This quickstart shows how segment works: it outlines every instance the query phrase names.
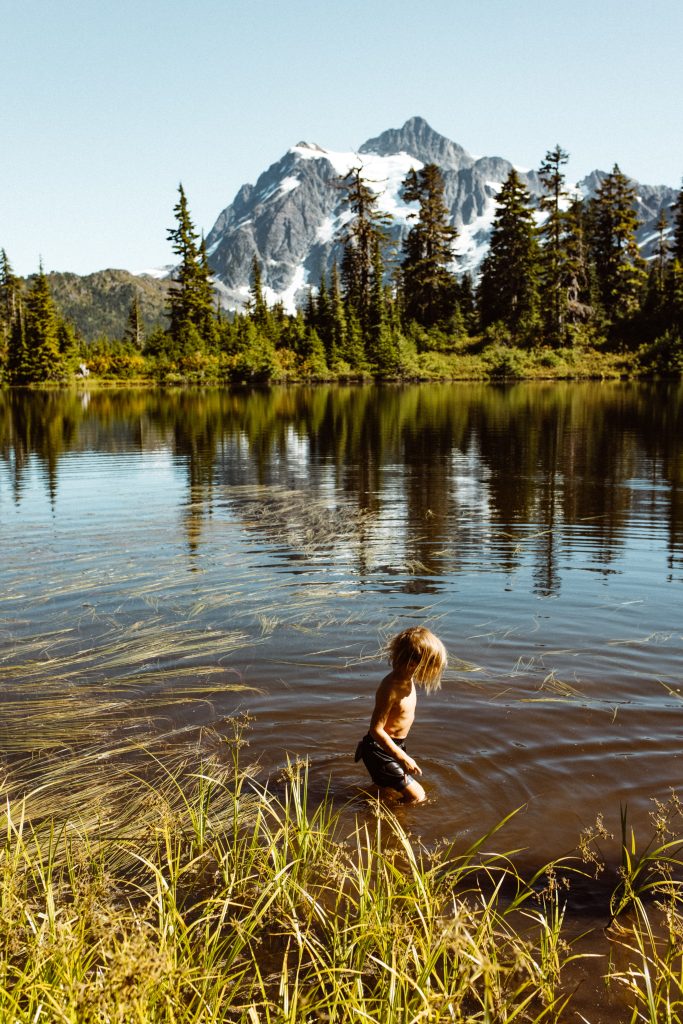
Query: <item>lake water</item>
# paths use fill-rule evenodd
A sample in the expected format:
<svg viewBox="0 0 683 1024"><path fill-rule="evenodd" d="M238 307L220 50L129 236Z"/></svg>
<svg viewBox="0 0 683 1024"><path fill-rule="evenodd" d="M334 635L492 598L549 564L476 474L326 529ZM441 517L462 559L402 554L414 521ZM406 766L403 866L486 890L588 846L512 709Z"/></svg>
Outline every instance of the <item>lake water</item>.
<svg viewBox="0 0 683 1024"><path fill-rule="evenodd" d="M367 727L376 685L386 669L377 655L382 640L408 625L426 623L445 640L452 662L440 693L421 696L408 748L422 768L428 804L400 812L424 841L476 839L516 807L521 809L495 840L496 849L526 848L534 864L568 852L601 812L610 831L618 833L621 804L639 833L648 839L650 811L681 784L683 717L683 391L679 385L537 384L288 388L249 390L0 393L0 606L2 741L7 760L30 759L39 778L38 752L104 750L130 740L191 746L199 735L228 735L232 715L250 712L249 753L269 773L296 756L310 759L314 792L327 788L358 813L365 769L352 761L355 745Z"/></svg>

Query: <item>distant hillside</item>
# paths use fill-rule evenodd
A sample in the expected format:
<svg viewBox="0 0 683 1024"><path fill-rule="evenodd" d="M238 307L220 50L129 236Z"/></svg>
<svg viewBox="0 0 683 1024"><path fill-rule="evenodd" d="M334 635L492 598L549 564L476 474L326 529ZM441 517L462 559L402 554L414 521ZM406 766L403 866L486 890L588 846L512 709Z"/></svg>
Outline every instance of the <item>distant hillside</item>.
<svg viewBox="0 0 683 1024"><path fill-rule="evenodd" d="M124 337L133 299L137 295L147 333L157 326L166 327L168 321L165 315L169 281L145 275L137 276L123 270L108 269L85 276L69 273L50 273L48 277L52 293L56 304L64 316L75 325L80 336L88 342L103 336L112 339L119 339Z"/></svg>

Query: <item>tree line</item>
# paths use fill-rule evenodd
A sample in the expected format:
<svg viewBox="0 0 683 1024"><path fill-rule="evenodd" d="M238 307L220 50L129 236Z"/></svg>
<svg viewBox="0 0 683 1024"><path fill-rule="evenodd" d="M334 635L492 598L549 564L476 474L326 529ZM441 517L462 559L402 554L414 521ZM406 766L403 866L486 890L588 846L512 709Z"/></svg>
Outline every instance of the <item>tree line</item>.
<svg viewBox="0 0 683 1024"><path fill-rule="evenodd" d="M337 239L341 256L294 315L265 301L260 262L254 256L247 309L230 316L217 307L204 240L193 223L182 184L168 238L177 261L169 287L167 328L146 333L137 298L132 301L124 337L84 344L56 308L42 265L27 289L15 275L4 249L0 254L0 373L7 384L20 385L67 380L80 365L103 377L151 377L166 381L308 379L354 376L418 376L424 367L439 365L444 376L458 356L496 352L503 371L514 375L514 353L563 351L587 348L630 354L644 372L679 375L683 369L683 187L669 210L660 212L653 258L646 262L639 253L635 187L615 163L589 200L574 195L564 176L568 155L559 145L547 153L537 173L543 190L535 201L513 168L498 191L489 249L476 280L458 272L454 249L458 231L450 222L442 173L434 163L410 171L402 183L402 199L412 205L410 228L398 252L391 242L391 219L380 208L381 194L365 176L360 163L334 183L342 192L343 227Z"/></svg>

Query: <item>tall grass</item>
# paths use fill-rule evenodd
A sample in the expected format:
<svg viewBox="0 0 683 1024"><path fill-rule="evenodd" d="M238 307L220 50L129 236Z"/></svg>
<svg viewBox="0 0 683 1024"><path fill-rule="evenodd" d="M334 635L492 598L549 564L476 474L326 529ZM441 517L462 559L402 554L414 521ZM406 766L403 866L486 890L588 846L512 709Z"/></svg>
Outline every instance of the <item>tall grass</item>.
<svg viewBox="0 0 683 1024"><path fill-rule="evenodd" d="M516 850L500 852L506 821L465 849L451 843L430 850L408 833L399 814L380 802L358 797L354 806L341 805L332 793L312 796L307 762L290 761L279 779L264 779L246 755L248 719L235 719L230 737L206 732L193 747L152 743L143 748L129 741L105 744L96 733L90 742L40 753L31 784L25 756L10 762L0 786L0 1020L13 1022L302 1024L355 1021L373 1024L553 1022L675 1022L683 1019L683 861L670 818L683 813L676 801L658 810L655 839L641 848L622 815L622 865L605 920L607 939L597 935L590 948L605 954L591 973L605 976L612 1017L573 1010L573 993L584 962L568 923L566 880L588 868L571 858L521 875ZM85 714L81 736L99 719Z"/></svg>
<svg viewBox="0 0 683 1024"><path fill-rule="evenodd" d="M639 849L635 834L629 827L626 807L621 812L621 837L622 859L619 883L613 893L611 904L612 918L609 929L613 949L607 980L627 991L632 1008L631 1022L642 1021L651 1024L678 1024L683 1018L683 844L679 838L666 838L673 833L669 825L673 816L680 818L683 808L674 794L667 805L659 804L656 819L657 833L644 847Z"/></svg>
<svg viewBox="0 0 683 1024"><path fill-rule="evenodd" d="M430 1021L502 1022L570 1020L571 986L565 983L566 968L578 958L564 932L564 893L552 866L522 879L509 854L487 853L495 838L488 834L464 851L448 845L430 852L408 834L398 817L378 801L359 808L349 832L348 809L336 805L331 795L311 801L306 763L290 763L281 779L262 782L254 768L242 765L242 724L237 725L234 738L202 763L168 762L150 753L144 766L105 781L100 808L54 807L49 815L41 788L19 797L4 783L0 861L0 1021L234 1023L301 1024L323 1020L405 1024ZM634 1020L678 1021L682 978L680 892L670 870L657 890L654 863L663 851L653 848L637 872L632 854L613 906L614 958L606 966ZM641 877L664 903L653 924L637 881Z"/></svg>

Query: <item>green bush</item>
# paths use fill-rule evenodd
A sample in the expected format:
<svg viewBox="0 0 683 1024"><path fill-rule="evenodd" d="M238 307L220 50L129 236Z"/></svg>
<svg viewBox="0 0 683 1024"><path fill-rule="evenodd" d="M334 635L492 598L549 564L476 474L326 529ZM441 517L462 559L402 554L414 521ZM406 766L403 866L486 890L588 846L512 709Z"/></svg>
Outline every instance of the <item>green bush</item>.
<svg viewBox="0 0 683 1024"><path fill-rule="evenodd" d="M642 347L638 353L638 362L643 371L659 375L680 377L683 373L683 337L674 329L669 329L650 344Z"/></svg>
<svg viewBox="0 0 683 1024"><path fill-rule="evenodd" d="M494 345L483 353L485 362L488 366L489 377L496 379L519 379L528 375L528 361L525 356L520 350L501 345Z"/></svg>

